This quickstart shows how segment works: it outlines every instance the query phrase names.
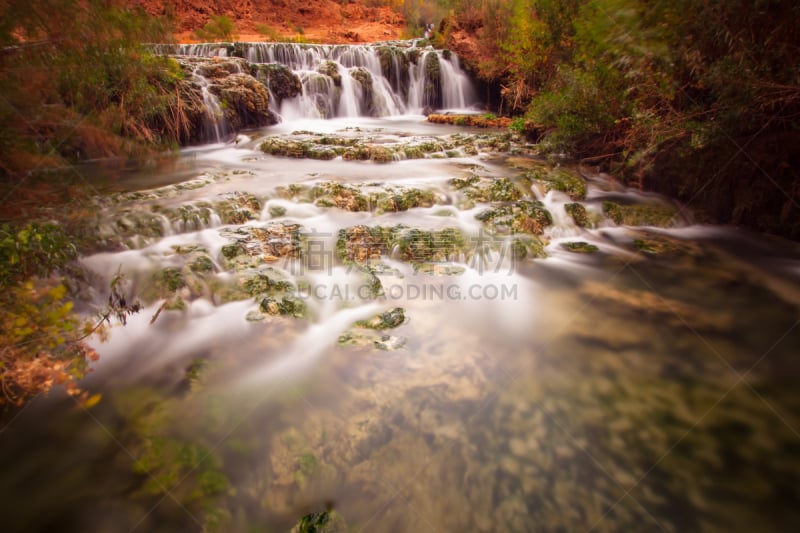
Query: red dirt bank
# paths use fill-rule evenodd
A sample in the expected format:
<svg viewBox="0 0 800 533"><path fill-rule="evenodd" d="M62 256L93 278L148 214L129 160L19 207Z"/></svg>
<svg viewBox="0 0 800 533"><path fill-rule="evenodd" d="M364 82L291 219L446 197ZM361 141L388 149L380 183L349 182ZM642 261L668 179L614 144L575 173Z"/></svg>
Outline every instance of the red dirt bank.
<svg viewBox="0 0 800 533"><path fill-rule="evenodd" d="M301 2L290 0L130 0L131 5L140 6L153 16L163 16L173 12L176 20L176 36L179 42L197 42L193 32L207 23L212 15L226 15L234 21L237 29L237 41L267 41L271 38L257 32L256 25L270 26L280 38L301 36L309 41L329 43L362 43L397 39L401 38L405 25L403 16L387 7L368 7L356 0L352 0L343 5L335 0L305 0Z"/></svg>

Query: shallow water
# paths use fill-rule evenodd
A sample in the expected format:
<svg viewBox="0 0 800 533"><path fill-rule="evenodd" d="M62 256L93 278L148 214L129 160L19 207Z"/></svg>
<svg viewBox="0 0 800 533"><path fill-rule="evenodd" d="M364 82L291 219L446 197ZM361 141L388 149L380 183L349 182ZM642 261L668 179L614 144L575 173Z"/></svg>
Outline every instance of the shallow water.
<svg viewBox="0 0 800 533"><path fill-rule="evenodd" d="M165 235L126 240L127 249L83 257L83 264L97 275L95 304L102 305L108 280L117 271L125 274L131 294L148 294L155 271L189 261L178 250L200 245L213 264L211 270L193 278L200 286L180 289L184 309L165 310L150 324L164 298L156 298L98 348L102 358L84 385L103 399L89 410L57 396L35 402L1 431L0 460L4 531L287 531L306 513L333 507L349 529L371 531L699 531L792 530L800 526L800 396L797 391L800 302L800 251L797 244L734 229L680 223L668 229L619 226L604 218L592 230L579 227L564 213L565 193L528 190L552 212L555 224L546 230L548 258L512 260L503 237L487 236L476 217L487 205L465 205L448 180L470 174L513 177L521 172L518 159L487 150L473 156L416 159L383 164L362 161L293 159L266 155L256 148L264 135L292 136L299 131L338 134L389 144L475 131L425 123L422 117L289 122L230 142L185 150L176 160L138 172L96 171L98 187L129 192L199 179L197 188L171 188L99 202L108 221L131 209L159 213L244 190L263 201L255 219L236 226L211 216L207 223L165 221ZM272 261L253 268L288 279L308 308L305 318L258 315L258 302L249 296L225 298L223 288L243 274L221 255L237 228L267 228L273 223L300 224L304 235L301 259ZM364 293L364 274L335 258L337 231L357 225L392 226L399 223L428 230L457 227L466 239L465 251L422 270L394 254L383 257L382 298ZM352 184L377 183L434 191L437 205L396 212L352 212L280 196L277 188L330 180ZM639 204L655 198L619 188L602 175L590 175L586 209L601 216L603 199ZM398 327L380 332L353 329L353 323L401 306L407 319ZM575 240L594 244L598 252L578 255L561 246ZM665 244L663 254L642 253L636 239ZM349 332L362 341L350 346L341 338ZM492 242L486 255L476 253L487 239Z"/></svg>

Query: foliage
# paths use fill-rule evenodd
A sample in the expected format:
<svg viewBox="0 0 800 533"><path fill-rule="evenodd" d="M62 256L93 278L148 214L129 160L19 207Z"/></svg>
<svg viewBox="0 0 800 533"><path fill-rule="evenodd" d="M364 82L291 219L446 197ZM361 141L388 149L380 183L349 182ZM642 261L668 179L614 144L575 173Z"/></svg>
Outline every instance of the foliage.
<svg viewBox="0 0 800 533"><path fill-rule="evenodd" d="M231 41L235 39L236 28L232 19L226 15L212 15L207 23L203 27L196 30L195 34L198 39L206 41Z"/></svg>
<svg viewBox="0 0 800 533"><path fill-rule="evenodd" d="M796 171L800 85L796 56L800 41L795 22L800 14L800 4L786 0L712 2L701 0L656 1L634 0L484 0L468 8L454 1L454 15L443 25L475 35L479 52L472 58L479 77L501 87L502 111L524 114L526 120L548 134L540 148L547 151L587 157L619 172L626 181L683 197L687 202L699 198L715 210L717 219L736 222L749 219L764 229L783 227L800 237L800 227L791 224L800 214ZM745 198L740 191L755 191Z"/></svg>
<svg viewBox="0 0 800 533"><path fill-rule="evenodd" d="M69 395L82 394L76 382L87 372L89 363L97 359L97 353L82 341L94 333L103 336L105 326L114 317L124 324L129 315L140 311L138 303L129 304L119 290L120 276L113 279L107 306L97 323L87 322L73 312L73 304L69 300L65 283L52 275L75 257L75 247L60 227L50 224L30 224L15 229L6 224L0 230L0 304L4 311L0 321L0 409L10 405L20 405L36 395L47 392L56 385L63 385Z"/></svg>
<svg viewBox="0 0 800 533"><path fill-rule="evenodd" d="M0 45L3 49L0 59L0 179L20 179L33 169L60 165L63 161L107 156L137 150L140 145L168 145L177 141L187 126L184 106L176 85L183 76L177 62L151 54L141 43L169 41L169 21L149 17L142 10L127 8L122 0L10 0L0 5Z"/></svg>

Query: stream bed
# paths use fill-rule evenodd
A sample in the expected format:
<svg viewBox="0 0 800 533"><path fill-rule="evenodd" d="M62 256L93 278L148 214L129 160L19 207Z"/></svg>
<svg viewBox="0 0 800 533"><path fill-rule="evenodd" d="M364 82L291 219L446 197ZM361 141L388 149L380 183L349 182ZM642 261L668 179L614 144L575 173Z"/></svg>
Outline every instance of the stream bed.
<svg viewBox="0 0 800 533"><path fill-rule="evenodd" d="M399 117L288 121L226 142L187 149L167 162L128 174L85 169L97 185L98 253L80 259L94 278L82 304L87 315L103 306L111 277L122 273L124 290L145 309L95 345L101 357L83 385L101 400L91 408L55 394L35 402L0 433L0 485L4 531L289 531L305 514L331 510L331 531L788 531L800 528L800 358L800 245L732 228L693 224L691 213L662 198L627 189L589 168L551 164L535 156L535 148L505 132L428 124L421 115Z"/></svg>

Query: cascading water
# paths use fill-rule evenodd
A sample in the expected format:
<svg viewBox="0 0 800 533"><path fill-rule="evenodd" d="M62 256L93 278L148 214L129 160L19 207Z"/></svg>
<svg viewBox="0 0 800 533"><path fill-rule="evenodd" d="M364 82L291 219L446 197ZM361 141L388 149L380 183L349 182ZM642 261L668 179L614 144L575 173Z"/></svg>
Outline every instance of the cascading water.
<svg viewBox="0 0 800 533"><path fill-rule="evenodd" d="M193 77L197 82L200 87L204 105L208 119L205 123L206 127L206 137L220 143L228 131L228 130L221 104L217 96L212 93L209 88L210 83L207 78L195 70L193 73Z"/></svg>
<svg viewBox="0 0 800 533"><path fill-rule="evenodd" d="M466 109L477 104L474 88L468 76L461 67L457 55L447 51L416 47L417 41L399 43L374 45L317 45L282 43L250 43L181 45L158 51L190 56L217 57L240 56L255 64L279 64L289 68L298 76L302 84L302 94L284 100L272 110L285 119L372 116L389 116L407 114L417 114L436 109Z"/></svg>

